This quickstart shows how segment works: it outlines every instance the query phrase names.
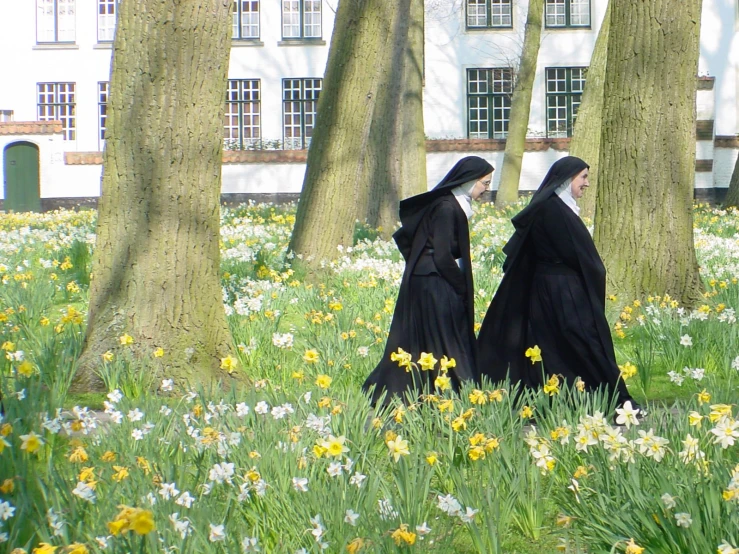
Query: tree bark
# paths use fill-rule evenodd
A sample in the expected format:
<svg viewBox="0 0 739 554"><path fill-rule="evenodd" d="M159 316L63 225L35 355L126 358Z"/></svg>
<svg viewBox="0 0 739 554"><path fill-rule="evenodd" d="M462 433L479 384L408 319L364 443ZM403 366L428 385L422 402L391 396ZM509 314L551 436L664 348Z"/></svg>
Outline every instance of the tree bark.
<svg viewBox="0 0 739 554"><path fill-rule="evenodd" d="M595 45L587 75L581 103L579 107L570 145L570 155L577 156L584 160L590 165L589 176L590 185L578 203L581 209L581 216L592 218L595 212L595 201L597 189L601 134L604 86L605 82L610 20L611 2L609 2Z"/></svg>
<svg viewBox="0 0 739 554"><path fill-rule="evenodd" d="M380 229L385 237L389 236L398 224L398 200L427 191L425 138L423 116L423 96L424 0L398 0L393 24L394 30L394 40L388 45L391 50L384 56L390 65L383 73L373 120L371 147L367 152L368 159L373 161L365 166L372 169L367 182L372 184L364 189L366 200L358 203L360 209L366 205L366 214L364 218L370 226Z"/></svg>
<svg viewBox="0 0 739 554"><path fill-rule="evenodd" d="M219 204L221 187L222 125L230 48L231 0L140 0L121 2L114 47L101 194L85 344L74 383L76 390L97 390L103 386L98 373L103 352L127 349L144 364L157 347L164 349L161 368L167 378L174 378L178 384L216 381L228 375L218 365L232 350L232 341L223 306L219 273ZM118 338L126 333L135 340L131 347L122 347Z"/></svg>
<svg viewBox="0 0 739 554"><path fill-rule="evenodd" d="M389 232L396 222L398 201L405 193L425 191L425 142L422 121L422 100L423 0L348 0L339 4L313 138L309 149L307 167L290 247L310 267L316 268L321 260L334 259L338 254L337 245L352 245L355 220L362 219Z"/></svg>
<svg viewBox="0 0 739 554"><path fill-rule="evenodd" d="M528 8L523 47L511 102L511 108L503 162L498 190L496 196L496 206L503 206L517 200L522 162L529 119L533 87L541 38L544 0L530 0Z"/></svg>
<svg viewBox="0 0 739 554"><path fill-rule="evenodd" d="M725 208L732 207L739 208L739 157L738 157L734 167L727 194L723 204Z"/></svg>
<svg viewBox="0 0 739 554"><path fill-rule="evenodd" d="M610 289L623 293L625 299L641 297L646 294L668 294L683 304L691 305L699 300L702 288L694 246L692 209L695 159L696 95L701 0L620 0L612 4L605 85L598 192L596 210L595 240L607 268Z"/></svg>

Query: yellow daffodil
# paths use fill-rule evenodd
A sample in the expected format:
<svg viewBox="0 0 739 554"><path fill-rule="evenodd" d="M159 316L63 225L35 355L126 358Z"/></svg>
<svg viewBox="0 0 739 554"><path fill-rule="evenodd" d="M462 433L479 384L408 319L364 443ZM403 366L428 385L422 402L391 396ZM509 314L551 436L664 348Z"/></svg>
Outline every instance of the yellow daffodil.
<svg viewBox="0 0 739 554"><path fill-rule="evenodd" d="M438 361L431 353L422 352L418 361L417 359L417 364L424 370L428 371L433 369Z"/></svg>
<svg viewBox="0 0 739 554"><path fill-rule="evenodd" d="M625 362L627 363L618 366L620 370L622 379L625 381L633 377L637 374L637 367L629 362Z"/></svg>
<svg viewBox="0 0 739 554"><path fill-rule="evenodd" d="M13 479L5 479L0 487L0 492L7 495L12 494L15 488L14 482Z"/></svg>
<svg viewBox="0 0 739 554"><path fill-rule="evenodd" d="M525 353L525 356L529 358L532 364L542 361L541 351L537 344L535 346L528 348Z"/></svg>
<svg viewBox="0 0 739 554"><path fill-rule="evenodd" d="M332 379L330 376L323 374L319 374L316 378L315 382L316 386L322 389L328 389L332 383Z"/></svg>
<svg viewBox="0 0 739 554"><path fill-rule="evenodd" d="M305 351L303 358L304 361L309 364L316 364L319 360L319 353L314 349L310 349Z"/></svg>
<svg viewBox="0 0 739 554"><path fill-rule="evenodd" d="M447 358L447 356L443 356L441 360L440 361L440 369L442 372L446 372L449 368L455 368L456 366L456 360L453 358Z"/></svg>
<svg viewBox="0 0 739 554"><path fill-rule="evenodd" d="M230 355L229 355L224 358L221 358L220 363L220 368L226 371L230 374L235 370L238 364L238 359Z"/></svg>
<svg viewBox="0 0 739 554"><path fill-rule="evenodd" d="M411 361L412 359L411 354L405 351L401 348L398 348L397 352L394 352L390 354L391 361L397 362L398 366L405 368L408 373L411 367Z"/></svg>
<svg viewBox="0 0 739 554"><path fill-rule="evenodd" d="M632 537L626 544L625 554L642 554L645 549L639 546L635 543Z"/></svg>
<svg viewBox="0 0 739 554"><path fill-rule="evenodd" d="M163 348L159 347L153 352L153 356L156 358L160 358L164 356L164 352L165 353Z"/></svg>
<svg viewBox="0 0 739 554"><path fill-rule="evenodd" d="M451 388L451 379L447 374L442 374L435 378L434 384L436 388L442 391L447 390Z"/></svg>
<svg viewBox="0 0 739 554"><path fill-rule="evenodd" d="M33 549L32 554L54 554L58 547L50 545L49 543L41 542L38 547Z"/></svg>
<svg viewBox="0 0 739 554"><path fill-rule="evenodd" d="M133 337L127 334L125 334L119 337L119 339L120 345L124 346L128 346L133 345L134 341Z"/></svg>
<svg viewBox="0 0 739 554"><path fill-rule="evenodd" d="M69 457L69 461L73 463L82 463L88 461L89 457L84 447L78 446L71 454Z"/></svg>
<svg viewBox="0 0 739 554"><path fill-rule="evenodd" d="M543 389L544 393L550 396L557 394L559 394L560 390L559 384L559 379L557 375L552 375L544 386Z"/></svg>
<svg viewBox="0 0 739 554"><path fill-rule="evenodd" d="M473 389L469 395L469 399L472 404L478 405L482 405L486 404L488 399L483 391L477 389Z"/></svg>
<svg viewBox="0 0 739 554"><path fill-rule="evenodd" d="M109 350L102 354L102 359L106 362L112 362L114 358L114 355L112 351Z"/></svg>
<svg viewBox="0 0 739 554"><path fill-rule="evenodd" d="M522 419L529 419L533 417L534 412L534 408L527 406L522 406L524 407L520 410L519 414Z"/></svg>

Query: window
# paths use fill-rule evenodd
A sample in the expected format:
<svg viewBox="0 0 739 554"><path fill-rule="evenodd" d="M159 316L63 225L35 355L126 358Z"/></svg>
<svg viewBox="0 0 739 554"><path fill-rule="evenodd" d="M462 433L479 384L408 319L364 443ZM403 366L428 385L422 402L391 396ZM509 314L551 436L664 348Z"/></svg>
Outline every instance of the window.
<svg viewBox="0 0 739 554"><path fill-rule="evenodd" d="M116 17L118 0L97 0L98 4L97 37L99 42L110 42L114 40L114 37L116 25Z"/></svg>
<svg viewBox="0 0 739 554"><path fill-rule="evenodd" d="M572 131L584 88L587 68L546 68L546 75L547 137L552 138L571 137Z"/></svg>
<svg viewBox="0 0 739 554"><path fill-rule="evenodd" d="M316 108L322 85L322 79L283 79L283 120L284 128L283 132L285 149L306 149L309 145L316 119Z"/></svg>
<svg viewBox="0 0 739 554"><path fill-rule="evenodd" d="M468 116L468 138L489 138L502 139L507 136L511 104L511 97L513 86L511 68L496 68L492 69L467 69Z"/></svg>
<svg viewBox="0 0 739 554"><path fill-rule="evenodd" d="M37 43L52 43L61 42L74 43L76 36L76 19L75 0L36 0L37 4Z"/></svg>
<svg viewBox="0 0 739 554"><path fill-rule="evenodd" d="M511 4L511 0L467 0L467 28L476 28L507 27L512 27Z"/></svg>
<svg viewBox="0 0 739 554"><path fill-rule="evenodd" d="M321 38L321 0L282 0L282 13L283 39L317 39Z"/></svg>
<svg viewBox="0 0 739 554"><path fill-rule="evenodd" d="M234 40L245 39L258 39L260 36L260 4L259 0L234 0L233 7L233 30L232 37Z"/></svg>
<svg viewBox="0 0 739 554"><path fill-rule="evenodd" d="M75 91L75 83L66 82L68 83L37 83L38 99L38 121L61 121L63 126L64 140L75 140L76 136Z"/></svg>
<svg viewBox="0 0 739 554"><path fill-rule="evenodd" d="M260 80L228 80L224 128L224 143L227 148L236 149L246 149L258 147L261 138L260 127Z"/></svg>
<svg viewBox="0 0 739 554"><path fill-rule="evenodd" d="M99 126L99 144L101 151L105 141L105 137L107 114L107 108L109 93L109 82L98 82L98 104Z"/></svg>
<svg viewBox="0 0 739 554"><path fill-rule="evenodd" d="M545 27L590 27L590 0L546 0Z"/></svg>

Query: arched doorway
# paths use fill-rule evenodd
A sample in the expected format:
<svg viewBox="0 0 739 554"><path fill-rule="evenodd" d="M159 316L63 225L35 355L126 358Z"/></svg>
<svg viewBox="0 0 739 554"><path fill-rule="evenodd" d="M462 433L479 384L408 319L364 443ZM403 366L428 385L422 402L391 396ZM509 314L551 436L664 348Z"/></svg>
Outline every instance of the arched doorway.
<svg viewBox="0 0 739 554"><path fill-rule="evenodd" d="M3 155L4 177L4 211L40 211L39 162L39 151L37 146L29 142L15 142L5 147Z"/></svg>

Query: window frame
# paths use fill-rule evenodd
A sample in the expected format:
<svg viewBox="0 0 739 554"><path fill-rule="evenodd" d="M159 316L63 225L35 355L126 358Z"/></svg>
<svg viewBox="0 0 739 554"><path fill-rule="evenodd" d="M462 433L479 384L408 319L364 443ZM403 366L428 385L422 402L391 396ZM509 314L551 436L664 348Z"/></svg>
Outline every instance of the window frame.
<svg viewBox="0 0 739 554"><path fill-rule="evenodd" d="M466 105L467 133L468 139L503 139L507 137L510 118L511 101L514 83L513 76L513 69L509 67L496 67L488 68L475 67L466 69L466 76L465 83L467 100ZM487 125L487 136L478 136L482 133L478 130L473 137L471 115L473 99L484 98L488 105L482 109L478 104L474 110L487 109L487 117L484 121ZM478 72L478 78L476 82L483 82L479 78L479 72L486 72L485 79L487 89L486 93L470 92L472 71ZM496 110L502 110L505 115L506 111L509 117L496 118L495 114ZM495 88L496 81L503 82L502 91L496 93ZM505 77L505 72L508 72L508 79L496 79L496 72L500 72L501 77ZM500 122L502 128L501 132L496 132L496 122ZM496 106L496 99L502 99L502 106ZM476 119L478 123L484 120Z"/></svg>
<svg viewBox="0 0 739 554"><path fill-rule="evenodd" d="M304 78L282 78L282 110L283 150L305 150L309 147L312 137L312 133L315 128L318 115L318 103L323 86L323 78L308 77ZM293 141L298 140L294 136L288 138L286 131L288 127L292 128L296 125L288 125L286 119L288 112L286 109L288 103L293 103L295 102L299 103L300 112L300 146L290 146L289 141ZM300 81L300 99L286 99L286 83L289 81ZM311 87L311 90L319 92L315 98L306 99L306 85L307 81L318 82L320 88ZM310 126L306 124L306 104L309 102L315 102L315 109L309 113L313 115L313 122ZM311 130L311 136L306 136L306 130L309 126ZM290 115L294 115L295 112L290 111Z"/></svg>
<svg viewBox="0 0 739 554"><path fill-rule="evenodd" d="M233 5L232 17L235 15L238 21L238 25L232 24L234 29L238 29L238 37L236 34L232 34L232 41L259 41L261 37L261 9L262 5L261 0L233 0ZM256 25L257 29L257 33L256 36L242 36L243 26L243 18L242 1L252 2L257 1L257 11L256 9L257 21Z"/></svg>
<svg viewBox="0 0 739 554"><path fill-rule="evenodd" d="M73 28L73 38L70 40L60 40L59 37L60 33L59 22L59 0L36 0L35 4L36 8L36 44L76 44L77 18L77 0L71 0L71 4L73 5L74 13L71 19L74 21ZM43 4L48 2L53 3L53 30L54 40L39 40L39 33L41 21L39 17L39 1Z"/></svg>
<svg viewBox="0 0 739 554"><path fill-rule="evenodd" d="M320 19L319 23L320 27L320 32L318 36L314 36L306 37L305 30L306 0L286 0L281 0L281 35L283 41L323 41L323 0L307 0L308 1L318 1ZM285 2L297 1L299 5L299 18L300 36L285 36Z"/></svg>
<svg viewBox="0 0 739 554"><path fill-rule="evenodd" d="M226 98L226 109L223 117L231 117L235 114L229 112L229 105L236 105L237 126L238 136L235 138L225 134L235 127L227 124L224 118L224 146L228 149L229 146L238 146L237 150L254 149L261 148L262 140L261 126L262 120L261 106L262 90L261 79L237 78L239 79L228 79ZM251 106L257 105L256 114L252 108L249 113L252 118L257 117L259 122L256 126L252 124L247 127L257 130L258 137L252 137L246 138L243 131L246 127L244 123L245 110L244 109L247 104ZM257 99L244 100L244 90L251 92L256 91ZM237 84L236 92L238 97L238 100L232 100L230 96L233 90L231 84ZM256 89L252 88L244 89L245 82L256 83ZM249 144L252 148L245 148L245 144Z"/></svg>
<svg viewBox="0 0 739 554"><path fill-rule="evenodd" d="M550 24L547 19L547 9L551 1L555 2L558 0L545 0L544 13L544 27L547 29L583 29L587 30L592 28L592 0L587 0L588 12L588 25L578 24L572 24L571 18L572 12L572 2L578 0L564 0L565 12L565 23L562 25Z"/></svg>
<svg viewBox="0 0 739 554"><path fill-rule="evenodd" d="M117 22L118 12L120 4L120 0L97 0L97 41L99 44L106 43L113 43L117 26ZM101 16L108 16L112 14L100 14L101 5L113 6L113 18L114 22L112 27L113 31L113 35L111 39L105 38L101 38Z"/></svg>
<svg viewBox="0 0 739 554"><path fill-rule="evenodd" d="M61 121L63 127L64 141L72 141L76 140L76 121L77 117L76 108L76 82L37 82L36 92L37 116L37 121ZM60 94L71 94L72 102L59 102ZM54 102L41 102L42 98L42 94L52 94ZM70 113L65 115L60 113L60 107L70 107ZM46 114L42 115L42 107L52 107L51 114ZM52 91L42 91L41 86L52 86ZM70 90L60 91L62 85L72 88Z"/></svg>
<svg viewBox="0 0 739 554"><path fill-rule="evenodd" d="M99 148L102 152L105 144L105 133L107 129L107 114L110 95L110 81L98 81L98 91L97 95L98 101L98 140Z"/></svg>
<svg viewBox="0 0 739 554"><path fill-rule="evenodd" d="M544 79L545 99L545 126L547 138L571 138L573 135L574 126L587 79L587 74L588 66L569 66L565 67L557 66L545 67ZM565 98L566 118L566 129L564 137L561 135L561 131L556 131L555 137L550 129L550 97ZM565 70L565 91L561 92L557 91L553 92L549 92L549 71ZM576 80L583 82L582 90L573 91L572 84L573 80L572 75L572 70L578 70L582 71L581 78ZM576 103L572 102L577 95L578 100ZM554 110L560 106L554 106Z"/></svg>
<svg viewBox="0 0 739 554"><path fill-rule="evenodd" d="M491 22L493 18L492 9L493 0L483 0L486 11L486 21L485 25L469 25L469 14L470 0L465 0L465 29L475 31L479 30L502 29L506 29L508 30L513 28L513 0L501 0L508 3L509 9L510 24L504 25L495 25Z"/></svg>

